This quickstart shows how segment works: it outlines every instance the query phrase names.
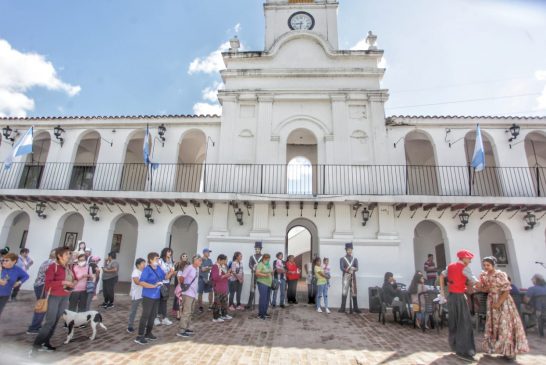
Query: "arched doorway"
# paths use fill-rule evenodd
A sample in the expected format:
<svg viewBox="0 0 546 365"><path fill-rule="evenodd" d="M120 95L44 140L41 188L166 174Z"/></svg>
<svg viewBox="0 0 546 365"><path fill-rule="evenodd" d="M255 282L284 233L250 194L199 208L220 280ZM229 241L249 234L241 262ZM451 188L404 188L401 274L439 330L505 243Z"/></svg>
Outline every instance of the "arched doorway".
<svg viewBox="0 0 546 365"><path fill-rule="evenodd" d="M126 191L142 191L146 190L149 166L144 163L143 150L143 146L145 134L145 130L140 130L131 135L128 141L125 154L121 184L121 190Z"/></svg>
<svg viewBox="0 0 546 365"><path fill-rule="evenodd" d="M18 253L17 248L26 248L26 239L28 234L30 219L28 213L21 211L7 218L3 229L7 229L7 235L5 243L6 246L10 247L12 252Z"/></svg>
<svg viewBox="0 0 546 365"><path fill-rule="evenodd" d="M198 241L198 225L195 219L189 216L180 216L172 222L168 235L168 245L173 251L173 258L177 261L182 253L187 253L189 257L197 253Z"/></svg>
<svg viewBox="0 0 546 365"><path fill-rule="evenodd" d="M502 192L501 187L497 173L497 164L495 155L491 141L488 135L482 131L481 133L485 155L485 169L482 171L475 172L471 166L473 157L476 139L476 131L471 131L466 134L465 139L465 151L469 175L469 195L480 196L500 196Z"/></svg>
<svg viewBox="0 0 546 365"><path fill-rule="evenodd" d="M190 130L184 134L179 144L178 161L176 175L176 191L185 192L198 192L202 190L203 176L203 164L206 160L207 146L207 139L205 134L199 130Z"/></svg>
<svg viewBox="0 0 546 365"><path fill-rule="evenodd" d="M424 268L424 264L429 254L433 254L438 271L444 270L450 260L449 253L449 248L443 227L437 223L429 220L426 220L419 223L414 230L414 255L415 269L423 272Z"/></svg>
<svg viewBox="0 0 546 365"><path fill-rule="evenodd" d="M311 262L312 258L319 254L319 239L318 230L315 224L310 220L303 218L298 218L293 221L287 226L286 235L286 249L285 247L286 257L294 255L298 266L302 271L302 281L298 287L298 295L302 297L301 300L307 296L307 289L304 283L306 277L306 273L304 268L305 264Z"/></svg>
<svg viewBox="0 0 546 365"><path fill-rule="evenodd" d="M487 221L482 224L479 229L479 245L481 258L489 256L495 256L497 259L497 264L500 270L505 271L513 280L516 285L521 286L521 283L516 258L516 254L510 233L507 227L500 223L495 221Z"/></svg>
<svg viewBox="0 0 546 365"><path fill-rule="evenodd" d="M78 213L67 213L59 222L61 228L60 229L61 235L60 233L58 245L59 247L64 246L69 247L72 251L76 249L77 245L77 241L81 239L82 237L84 222L82 215Z"/></svg>
<svg viewBox="0 0 546 365"><path fill-rule="evenodd" d="M314 134L310 131L306 129L301 128L293 131L288 136L286 149L287 177L287 190L288 194L315 194L317 191L317 167L318 161L317 140Z"/></svg>
<svg viewBox="0 0 546 365"><path fill-rule="evenodd" d="M70 190L92 190L96 167L97 160L101 145L101 138L99 133L95 131L90 131L83 135L78 145L74 162L70 184Z"/></svg>
<svg viewBox="0 0 546 365"><path fill-rule="evenodd" d="M546 136L539 132L530 132L525 139L525 150L529 167L530 167L530 172L535 190L535 194L538 196L546 196L546 172L544 168L546 165Z"/></svg>
<svg viewBox="0 0 546 365"><path fill-rule="evenodd" d="M438 195L438 187L437 166L435 154L432 142L428 135L421 131L417 130L411 132L406 135L405 140L406 172L406 192L410 195Z"/></svg>
<svg viewBox="0 0 546 365"><path fill-rule="evenodd" d="M38 133L33 139L33 152L27 156L26 161L19 185L19 189L35 189L39 188L48 154L50 147L51 139L49 133L43 131Z"/></svg>
<svg viewBox="0 0 546 365"><path fill-rule="evenodd" d="M132 214L122 214L112 222L112 236L108 245L108 252L116 252L119 265L118 281L129 282L130 280L130 276L134 267L136 250L138 235L138 221Z"/></svg>

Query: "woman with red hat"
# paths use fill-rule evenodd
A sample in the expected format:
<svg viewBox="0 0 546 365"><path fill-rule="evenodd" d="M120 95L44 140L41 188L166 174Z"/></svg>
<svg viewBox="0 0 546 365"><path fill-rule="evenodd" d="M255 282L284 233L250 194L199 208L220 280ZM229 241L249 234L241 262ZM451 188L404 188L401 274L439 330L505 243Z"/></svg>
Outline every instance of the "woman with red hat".
<svg viewBox="0 0 546 365"><path fill-rule="evenodd" d="M444 285L444 279L447 278L449 294L447 300L449 316L449 343L452 351L460 358L467 361L474 361L474 355L476 354L474 338L470 312L467 299L465 294L468 283L472 286L478 282L472 273L469 266L474 256L469 250L462 250L457 253L459 261L450 264L440 277L441 294L445 296Z"/></svg>

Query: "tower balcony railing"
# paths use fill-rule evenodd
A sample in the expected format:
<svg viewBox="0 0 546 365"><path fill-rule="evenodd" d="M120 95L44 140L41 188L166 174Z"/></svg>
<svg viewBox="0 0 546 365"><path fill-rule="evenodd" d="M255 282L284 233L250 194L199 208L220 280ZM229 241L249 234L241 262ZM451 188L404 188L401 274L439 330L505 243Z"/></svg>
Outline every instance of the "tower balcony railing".
<svg viewBox="0 0 546 365"><path fill-rule="evenodd" d="M243 194L298 195L322 196L329 195L410 195L455 196L523 197L546 197L546 167L486 167L483 171L475 172L468 166L361 165L296 165L274 164L158 164L153 167L140 163L107 163L87 164L50 162L45 164L25 163L13 163L9 170L0 165L0 189L82 190L99 191L235 193Z"/></svg>

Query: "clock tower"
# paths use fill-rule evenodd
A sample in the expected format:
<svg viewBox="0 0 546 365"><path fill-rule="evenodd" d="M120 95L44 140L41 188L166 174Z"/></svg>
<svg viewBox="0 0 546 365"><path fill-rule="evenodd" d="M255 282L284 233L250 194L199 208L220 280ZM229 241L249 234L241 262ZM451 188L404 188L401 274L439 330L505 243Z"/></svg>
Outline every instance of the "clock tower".
<svg viewBox="0 0 546 365"><path fill-rule="evenodd" d="M269 50L278 38L288 32L299 31L308 31L315 32L329 42L333 49L338 49L338 37L337 20L338 0L267 0L264 5L265 19L265 51Z"/></svg>

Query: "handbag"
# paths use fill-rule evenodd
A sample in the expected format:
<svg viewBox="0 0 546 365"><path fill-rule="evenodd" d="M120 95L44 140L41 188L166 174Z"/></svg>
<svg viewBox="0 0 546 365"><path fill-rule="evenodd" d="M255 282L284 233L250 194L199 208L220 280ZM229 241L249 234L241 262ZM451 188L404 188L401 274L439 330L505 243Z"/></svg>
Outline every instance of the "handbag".
<svg viewBox="0 0 546 365"><path fill-rule="evenodd" d="M169 296L169 286L165 284L164 284L160 286L160 295L161 299L167 299ZM153 268L152 270L159 281L160 279L160 278L156 271Z"/></svg>
<svg viewBox="0 0 546 365"><path fill-rule="evenodd" d="M181 284L180 285L182 293L188 291L193 283L196 279L198 276L198 274L196 273L192 281L188 284L183 283Z"/></svg>
<svg viewBox="0 0 546 365"><path fill-rule="evenodd" d="M272 283L271 288L273 291L277 290L279 286L279 282L278 279L273 279Z"/></svg>
<svg viewBox="0 0 546 365"><path fill-rule="evenodd" d="M48 299L51 291L51 287L49 290L46 298L42 298L38 299L34 307L34 312L37 313L46 313L48 308ZM45 290L45 286L44 284L44 288L41 296L43 296Z"/></svg>

